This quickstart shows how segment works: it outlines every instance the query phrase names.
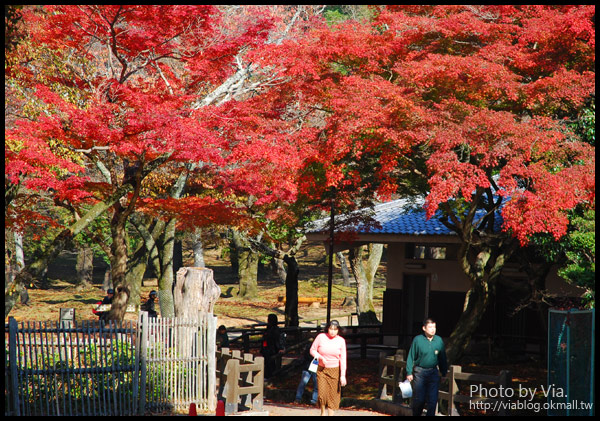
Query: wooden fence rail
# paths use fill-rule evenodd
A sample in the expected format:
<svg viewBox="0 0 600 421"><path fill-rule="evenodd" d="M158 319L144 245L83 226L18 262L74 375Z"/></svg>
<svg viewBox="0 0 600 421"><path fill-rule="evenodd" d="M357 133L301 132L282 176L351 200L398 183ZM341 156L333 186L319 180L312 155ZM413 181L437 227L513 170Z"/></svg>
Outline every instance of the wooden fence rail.
<svg viewBox="0 0 600 421"><path fill-rule="evenodd" d="M217 364L219 379L218 397L225 401L225 415L236 414L241 407L255 411L262 411L264 396L264 357L256 357L252 354L246 352L242 355L240 351L231 351L227 348L223 348L217 354Z"/></svg>
<svg viewBox="0 0 600 421"><path fill-rule="evenodd" d="M390 396L393 403L398 403L401 401L401 396L399 392L399 384L406 376L406 370L405 351L398 349L396 355L390 356L385 356L384 353L380 353L379 370L379 384L378 399L387 400Z"/></svg>
<svg viewBox="0 0 600 421"><path fill-rule="evenodd" d="M455 414L455 402L463 403L482 402L491 403L491 408L498 407L498 415L504 416L509 415L507 399L510 394L506 392L511 386L512 381L510 371L502 370L497 376L462 372L461 366L451 365L447 375L442 380L438 396L440 402L447 402L447 415ZM405 379L406 373L405 350L398 350L395 356L386 356L380 353L379 374L379 386L378 399L391 401L395 403L403 403L399 389L399 383ZM477 383L477 390L494 392L487 395L479 393L470 393L470 387L468 395L461 392L458 381ZM441 390L445 388L449 390Z"/></svg>
<svg viewBox="0 0 600 421"><path fill-rule="evenodd" d="M455 402L466 403L480 402L491 403L490 408L497 407L497 411L498 415L503 416L509 415L507 402L510 394L506 392L511 386L512 381L510 372L506 370L502 370L497 376L462 372L461 366L455 365L451 365L447 377L448 391L439 390L439 400L448 402L448 414L453 414L455 407ZM468 394L461 393L457 380L476 384L477 395L469 390ZM487 397L478 391L492 391Z"/></svg>

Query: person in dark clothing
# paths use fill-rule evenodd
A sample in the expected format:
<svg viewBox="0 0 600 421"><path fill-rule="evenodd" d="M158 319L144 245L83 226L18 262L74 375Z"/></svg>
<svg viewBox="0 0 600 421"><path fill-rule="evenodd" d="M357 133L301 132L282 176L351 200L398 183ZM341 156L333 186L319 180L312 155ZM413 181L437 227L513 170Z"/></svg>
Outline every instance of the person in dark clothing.
<svg viewBox="0 0 600 421"><path fill-rule="evenodd" d="M310 350L312 344L313 338L310 338L308 344L305 349L303 353L303 357L302 366L303 367L301 380L298 386L296 393L295 402L300 404L306 386L311 379L313 383L313 391L310 403L314 405L317 403L318 396L317 375L316 371L309 371L309 368L313 360Z"/></svg>
<svg viewBox="0 0 600 421"><path fill-rule="evenodd" d="M225 326L226 325L220 325L217 331L217 342L220 346L222 348L229 348L229 340L227 330Z"/></svg>
<svg viewBox="0 0 600 421"><path fill-rule="evenodd" d="M99 306L104 305L111 305L114 295L114 290L109 288L106 292L107 295L104 297L102 301L98 303ZM95 314L99 316L99 320L106 320L106 316L108 315L108 311L96 311Z"/></svg>
<svg viewBox="0 0 600 421"><path fill-rule="evenodd" d="M154 290L152 290L149 295L149 297L147 301L139 308L143 311L144 311L148 312L148 316L153 318L157 318L157 313L155 309L155 301L154 301L157 297L157 292Z"/></svg>
<svg viewBox="0 0 600 421"><path fill-rule="evenodd" d="M277 314L269 314L268 316L267 327L262 339L261 353L265 360L264 362L265 366L265 378L267 379L272 376L275 371L281 366L281 354L283 354L285 346L283 340L283 335L277 324L278 324Z"/></svg>
<svg viewBox="0 0 600 421"><path fill-rule="evenodd" d="M445 376L448 369L447 359L444 344L440 336L435 335L436 331L436 322L428 317L423 323L423 334L414 338L408 354L406 367L407 379L412 383L414 379L413 389L412 406L413 416L421 416L426 404L427 406L427 416L435 416L440 382L440 375Z"/></svg>

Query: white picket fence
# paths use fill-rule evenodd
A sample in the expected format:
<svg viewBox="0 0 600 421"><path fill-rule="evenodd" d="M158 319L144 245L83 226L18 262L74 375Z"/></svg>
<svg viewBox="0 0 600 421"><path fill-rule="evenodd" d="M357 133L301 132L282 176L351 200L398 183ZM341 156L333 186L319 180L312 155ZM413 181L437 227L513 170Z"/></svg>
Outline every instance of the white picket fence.
<svg viewBox="0 0 600 421"><path fill-rule="evenodd" d="M216 318L210 314L200 313L197 320L189 320L178 318L147 318L144 312L142 326L147 326L141 334L141 363L142 383L146 385L146 407L152 410L171 410L182 411L188 409L191 403L195 403L199 410L214 411L216 404L216 362L215 358L216 334Z"/></svg>
<svg viewBox="0 0 600 421"><path fill-rule="evenodd" d="M126 322L104 326L95 321L75 322L69 326L56 322L17 322L13 317L5 327L5 415L43 416L48 415L128 415L143 414L148 410L186 410L193 401L200 410L214 411L216 405L215 352L216 318L211 314L199 313L197 320L166 319L151 319L142 311L138 322Z"/></svg>

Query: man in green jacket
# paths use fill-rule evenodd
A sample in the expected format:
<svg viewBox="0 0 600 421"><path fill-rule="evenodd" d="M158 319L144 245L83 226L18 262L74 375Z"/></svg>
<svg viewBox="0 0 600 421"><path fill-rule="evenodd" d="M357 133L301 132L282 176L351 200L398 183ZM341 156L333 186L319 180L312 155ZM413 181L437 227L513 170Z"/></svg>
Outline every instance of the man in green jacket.
<svg viewBox="0 0 600 421"><path fill-rule="evenodd" d="M444 344L440 336L435 335L436 331L436 322L428 317L423 323L423 335L418 335L413 341L407 359L406 371L408 381L413 382L413 395L412 404L413 416L421 416L426 403L427 406L427 416L435 416L440 380L440 376L445 376L448 368L446 354Z"/></svg>

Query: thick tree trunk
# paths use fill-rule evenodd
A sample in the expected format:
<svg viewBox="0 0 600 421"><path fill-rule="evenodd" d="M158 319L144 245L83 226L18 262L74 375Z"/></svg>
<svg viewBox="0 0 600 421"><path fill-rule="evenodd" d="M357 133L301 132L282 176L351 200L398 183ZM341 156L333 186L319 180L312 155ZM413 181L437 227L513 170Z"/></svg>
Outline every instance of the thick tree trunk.
<svg viewBox="0 0 600 421"><path fill-rule="evenodd" d="M204 254L203 243L201 235L202 231L201 229L197 228L193 236L193 249L194 263L194 267L205 267Z"/></svg>
<svg viewBox="0 0 600 421"><path fill-rule="evenodd" d="M279 258L274 257L271 261L271 265L272 271L277 279L278 279L280 283L285 284L287 279L287 272L284 266L285 263L284 260Z"/></svg>
<svg viewBox="0 0 600 421"><path fill-rule="evenodd" d="M463 311L449 338L446 348L449 362L457 364L468 347L471 339L479 325L484 314L495 292L496 283L505 262L513 252L516 243L510 240L504 246L500 245L495 247L485 246L474 247L470 248L466 245L462 247L459 253L459 260L462 264L464 270L471 282L471 289L466 293Z"/></svg>
<svg viewBox="0 0 600 421"><path fill-rule="evenodd" d="M192 267L182 267L177 273L177 280L173 294L174 300L175 316L190 319L196 319L199 311L213 314L214 306L221 294L221 290L214 280L212 269Z"/></svg>
<svg viewBox="0 0 600 421"><path fill-rule="evenodd" d="M241 233L236 230L232 230L232 242L236 250L238 272L239 286L238 297L245 299L252 299L256 297L258 293L257 281L258 271L259 254L251 249L249 240Z"/></svg>
<svg viewBox="0 0 600 421"><path fill-rule="evenodd" d="M160 259L160 272L158 273L159 299L160 310L163 317L175 317L174 301L172 293L174 281L173 263L175 234L175 228L176 220L172 218L165 227L163 235L157 243L157 247L159 251Z"/></svg>
<svg viewBox="0 0 600 421"><path fill-rule="evenodd" d="M350 273L348 269L348 267L345 256L342 252L340 252L336 253L339 262L343 280L343 285L349 288L350 284Z"/></svg>
<svg viewBox="0 0 600 421"><path fill-rule="evenodd" d="M22 234L15 232L14 234L15 250L15 254L16 270L17 272L23 269L25 266L24 252L23 245L23 239Z"/></svg>
<svg viewBox="0 0 600 421"><path fill-rule="evenodd" d="M478 327L490 301L490 292L488 288L487 282L481 282L481 285L473 286L466 294L463 312L453 330L446 345L447 356L450 363L457 363L466 350L470 342L472 336Z"/></svg>
<svg viewBox="0 0 600 421"><path fill-rule="evenodd" d="M107 320L115 320L122 321L125 315L128 300L130 291L126 284L126 278L128 255L126 230L125 225L126 220L125 215L119 205L117 208L111 222L112 243L111 246L111 272L113 285L115 286L115 293L110 310L107 315Z"/></svg>
<svg viewBox="0 0 600 421"><path fill-rule="evenodd" d="M141 303L140 295L141 297L141 290L143 278L148 266L148 259L149 253L145 246L141 245L134 253L132 257L129 259L126 277L126 283L130 290L129 304L135 305L137 309Z"/></svg>
<svg viewBox="0 0 600 421"><path fill-rule="evenodd" d="M359 325L372 324L379 324L373 303L373 285L375 274L381 258L383 248L383 244L374 244L369 247L369 256L366 264L367 268L363 265L363 261L366 249L366 246L362 246L351 249L349 254L350 266L357 285L357 309Z"/></svg>
<svg viewBox="0 0 600 421"><path fill-rule="evenodd" d="M258 293L257 283L259 255L248 248L241 251L238 250L238 265L239 287L238 297L248 299L252 299L256 297Z"/></svg>
<svg viewBox="0 0 600 421"><path fill-rule="evenodd" d="M294 256L285 255L283 260L287 264L286 287L285 321L285 327L293 326L294 327L299 326L298 307L298 284L299 266Z"/></svg>
<svg viewBox="0 0 600 421"><path fill-rule="evenodd" d="M215 283L212 270L207 268L183 267L177 271L175 287L173 292L174 306L174 313L175 317L193 321L198 320L199 312L212 314L214 309L215 304L220 295L221 291L220 287ZM195 345L193 339L197 333L197 328L193 326L179 326L176 334L180 338L177 342L178 352L181 358L191 356Z"/></svg>
<svg viewBox="0 0 600 421"><path fill-rule="evenodd" d="M113 320L119 322L123 321L125 316L126 311L129 300L129 290L126 286L120 285L115 288L115 293L112 300L111 309L107 315L107 320Z"/></svg>
<svg viewBox="0 0 600 421"><path fill-rule="evenodd" d="M90 287L93 281L93 257L94 257L92 248L88 246L80 246L78 250L76 261L76 271L77 273L76 288L82 290Z"/></svg>
<svg viewBox="0 0 600 421"><path fill-rule="evenodd" d="M367 282L367 288L368 306L369 310L374 310L373 299L373 291L375 280L376 274L380 264L383 253L384 244L373 244L368 245L369 255L366 264L365 271Z"/></svg>

